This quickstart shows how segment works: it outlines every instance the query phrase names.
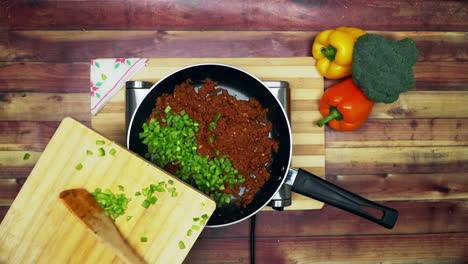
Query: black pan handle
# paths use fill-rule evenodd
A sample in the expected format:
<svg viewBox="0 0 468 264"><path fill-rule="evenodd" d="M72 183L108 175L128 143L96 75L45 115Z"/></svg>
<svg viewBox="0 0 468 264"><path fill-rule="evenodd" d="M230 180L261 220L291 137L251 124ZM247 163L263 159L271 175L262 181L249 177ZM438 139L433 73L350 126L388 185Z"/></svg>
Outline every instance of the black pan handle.
<svg viewBox="0 0 468 264"><path fill-rule="evenodd" d="M299 168L297 174L292 186L292 191L296 192L342 209L365 218L389 229L393 228L398 218L398 211L392 208L386 207L373 202L341 188L331 183L326 181L315 175ZM377 212L383 216L379 218L368 212L370 211ZM368 211L363 209L369 206Z"/></svg>

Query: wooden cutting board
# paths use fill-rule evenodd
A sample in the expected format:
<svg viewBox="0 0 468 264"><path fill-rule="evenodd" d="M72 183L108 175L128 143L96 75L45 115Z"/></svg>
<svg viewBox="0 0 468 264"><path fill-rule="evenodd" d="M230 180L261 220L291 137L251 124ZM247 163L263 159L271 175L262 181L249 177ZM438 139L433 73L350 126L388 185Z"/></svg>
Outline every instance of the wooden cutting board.
<svg viewBox="0 0 468 264"><path fill-rule="evenodd" d="M321 118L319 111L319 101L324 91L324 80L315 67L316 61L311 57L292 57L290 58L157 58L149 59L145 68L131 80L149 81L154 83L171 73L186 66L202 63L222 63L232 65L247 71L265 81L288 81L290 88L290 120L292 128L293 146L292 168L302 168L324 178L325 174L325 140L324 129L317 126L314 122ZM121 144L125 144L125 92L123 88L97 115L92 117L92 128ZM319 209L323 207L323 203L298 194L293 193L292 200L292 206L284 208L288 210ZM264 210L272 210L268 206Z"/></svg>
<svg viewBox="0 0 468 264"><path fill-rule="evenodd" d="M195 223L193 217L200 217L204 214L211 216L216 206L213 200L181 181L115 143L70 118L66 118L62 122L35 166L0 226L0 263L122 263L106 246L97 241L81 222L66 209L65 205L59 201L59 193L65 189L84 188L91 192L97 188L108 189L115 193L124 193L127 197L132 199L125 214L117 218L115 223L124 237L148 263L181 263L187 254L202 230L192 230L192 235L187 237L187 232ZM145 198L133 195L152 183L157 184L162 181L168 183L168 186L176 188L177 196L173 197L168 191L155 193L158 201L145 210L141 205ZM105 156L98 156L98 150L101 146L106 151ZM186 249L179 249L179 241L183 241ZM105 140L105 145L97 145L97 140ZM147 237L147 242L140 242L141 237ZM74 168L79 164L83 164L80 170ZM115 149L115 155L110 154L111 149ZM93 155L88 155L87 150L92 151ZM133 216L128 222L126 216ZM124 190L119 189L119 185L123 186ZM168 180L174 181L172 186Z"/></svg>

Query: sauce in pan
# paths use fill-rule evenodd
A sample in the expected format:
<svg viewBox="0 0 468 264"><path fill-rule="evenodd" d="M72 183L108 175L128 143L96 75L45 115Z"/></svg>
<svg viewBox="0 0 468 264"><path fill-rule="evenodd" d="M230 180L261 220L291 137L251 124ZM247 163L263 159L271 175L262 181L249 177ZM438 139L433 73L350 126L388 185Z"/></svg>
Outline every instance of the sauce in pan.
<svg viewBox="0 0 468 264"><path fill-rule="evenodd" d="M225 156L230 159L234 168L244 177L245 181L232 184L225 183L224 190L216 190L236 197L237 205L244 207L252 201L255 194L269 178L270 174L269 167L272 161L271 153L278 150L278 143L268 136L273 126L266 118L268 109L263 108L259 102L254 98L247 100L238 100L224 89L215 87L219 84L211 79L206 79L200 89L196 90L191 80L189 79L183 83L177 85L173 94L164 94L157 99L156 106L148 120L155 118L161 121L165 116L165 110L168 105L174 113L186 112L193 120L199 123L199 130L196 134L197 142L197 153L202 156L208 155L210 159L219 156ZM169 162L164 169L173 174L180 169L180 165Z"/></svg>

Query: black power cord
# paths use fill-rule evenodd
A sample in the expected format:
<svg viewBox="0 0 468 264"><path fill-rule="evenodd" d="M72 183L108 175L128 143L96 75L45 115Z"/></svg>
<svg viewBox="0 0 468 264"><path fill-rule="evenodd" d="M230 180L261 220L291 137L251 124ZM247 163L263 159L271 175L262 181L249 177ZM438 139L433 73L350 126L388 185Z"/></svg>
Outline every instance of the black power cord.
<svg viewBox="0 0 468 264"><path fill-rule="evenodd" d="M251 264L255 264L255 233L256 217L254 214L250 219L250 262Z"/></svg>

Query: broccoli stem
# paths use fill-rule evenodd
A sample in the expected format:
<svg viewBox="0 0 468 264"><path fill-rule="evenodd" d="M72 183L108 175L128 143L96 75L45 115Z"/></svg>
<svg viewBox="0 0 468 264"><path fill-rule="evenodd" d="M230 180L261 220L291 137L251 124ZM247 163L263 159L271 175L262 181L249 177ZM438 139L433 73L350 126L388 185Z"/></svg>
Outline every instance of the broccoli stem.
<svg viewBox="0 0 468 264"><path fill-rule="evenodd" d="M318 121L317 120L317 124L320 128L321 127L330 121L334 119L338 120L338 121L343 119L343 115L340 113L336 107L330 107L330 114L322 119Z"/></svg>
<svg viewBox="0 0 468 264"><path fill-rule="evenodd" d="M330 45L326 48L322 48L321 51L323 55L329 59L327 60L333 61L335 58L337 50L332 46Z"/></svg>

